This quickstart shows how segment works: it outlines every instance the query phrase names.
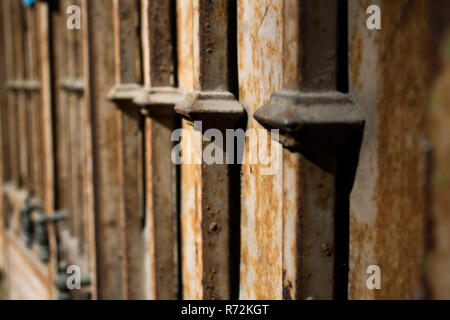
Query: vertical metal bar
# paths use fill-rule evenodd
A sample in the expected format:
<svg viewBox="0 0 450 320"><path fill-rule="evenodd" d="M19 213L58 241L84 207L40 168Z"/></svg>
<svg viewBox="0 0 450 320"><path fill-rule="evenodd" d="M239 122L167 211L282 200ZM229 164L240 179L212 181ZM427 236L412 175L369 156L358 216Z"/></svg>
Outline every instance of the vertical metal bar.
<svg viewBox="0 0 450 320"><path fill-rule="evenodd" d="M47 3L40 3L36 5L36 13L37 25L36 32L38 43L37 49L38 53L37 58L40 61L38 74L41 85L39 101L41 110L39 119L42 136L42 141L40 145L40 154L42 157L42 168L41 179L43 186L43 190L42 199L45 212L49 213L54 212L55 206L54 189L54 161L52 107L50 61L50 50L49 9ZM51 259L48 265L49 279L47 284L51 296L56 298L56 291L54 285L55 273L57 260L55 230L51 224L48 228L50 243Z"/></svg>
<svg viewBox="0 0 450 320"><path fill-rule="evenodd" d="M19 161L18 156L19 151L18 150L17 125L15 102L15 93L8 89L7 97L8 121L8 131L10 132L9 139L10 150L9 157L9 161L11 164L11 178L14 183L18 184L19 178L19 174L18 165ZM7 64L6 69L7 80L11 81L15 79L15 67L17 58L14 54L12 15L12 4L11 0L3 1L3 10L5 19L4 24L5 43L11 44L5 47L5 58L12 63Z"/></svg>
<svg viewBox="0 0 450 320"><path fill-rule="evenodd" d="M16 123L18 150L17 150L19 170L19 174L17 183L19 187L25 187L29 184L27 182L28 176L28 166L27 159L28 155L27 148L26 125L26 114L25 110L26 106L25 96L25 92L21 89L16 92L16 109L17 116ZM24 61L25 61L24 48L24 24L23 9L20 2L14 1L12 5L12 15L14 23L14 32L11 32L14 36L13 44L14 54L17 58L15 65L15 80L25 80L26 75Z"/></svg>
<svg viewBox="0 0 450 320"><path fill-rule="evenodd" d="M344 252L337 246L337 237L347 243L345 228L348 228L348 223L338 224L338 219L346 219L347 212L341 212L337 199L337 178L338 150L347 144L353 133L362 130L364 121L357 105L345 92L339 92L341 84L340 68L347 69L341 55L347 56L347 44L338 43L348 37L339 37L340 33L347 34L346 24L339 21L340 14L339 9L344 2L331 0L315 1L284 0L284 28L283 33L284 45L283 90L272 95L271 101L256 112L254 116L264 126L269 129L279 129L283 138L282 142L288 149L300 152L301 156L285 151L284 180L285 190L293 187L297 195L285 194L286 206L283 213L284 224L283 265L283 298L302 299L332 299L338 295L334 276L343 268L346 273L347 261L343 267L337 252L345 256ZM347 18L347 13L344 9L344 22ZM341 196L348 198L349 193ZM294 225L287 222L294 220ZM344 50L339 50L341 44ZM340 225L343 229L337 230ZM343 75L344 82L347 78Z"/></svg>
<svg viewBox="0 0 450 320"><path fill-rule="evenodd" d="M33 135L33 131L37 131L38 127L37 116L39 112L35 102L35 92L30 91L23 88L23 93L25 97L24 113L25 119L24 133L26 137L26 148L27 152L26 155L27 169L26 184L24 187L33 197L39 197L37 187L37 178L38 168L40 160L37 153L38 141L39 139L37 135ZM35 28L33 15L34 11L32 8L26 8L23 10L24 18L24 55L25 81L29 81L36 80L36 75L34 62L33 60L36 56L37 52L33 44Z"/></svg>
<svg viewBox="0 0 450 320"><path fill-rule="evenodd" d="M76 209L77 205L77 200L75 195L76 187L78 181L75 176L74 173L76 165L76 157L78 157L74 144L75 136L78 129L74 123L74 115L76 107L76 98L71 91L66 91L66 109L64 113L67 127L66 132L65 130L68 155L67 161L68 179L68 190L69 216L67 222L70 236L74 238L75 232L75 215L78 214ZM75 30L71 30L65 27L66 36L67 70L67 79L73 81L75 78L76 63L77 63L74 50ZM70 4L70 0L65 0L62 7L67 8Z"/></svg>
<svg viewBox="0 0 450 320"><path fill-rule="evenodd" d="M71 63L68 47L68 32L67 28L55 28L52 28L52 62L53 66L52 70L54 77L54 89L55 121L55 142L56 188L56 201L57 209L67 209L69 213L68 221L70 221L72 213L70 191L70 133L67 131L70 129L69 120L69 101L68 92L63 89L63 81L68 80L69 76L69 66ZM52 25L57 25L64 24L66 3L65 0L58 0L55 6L58 10L52 11Z"/></svg>
<svg viewBox="0 0 450 320"><path fill-rule="evenodd" d="M122 253L122 290L124 299L145 299L149 296L148 272L145 268L147 255L143 222L142 218L144 211L144 197L143 150L143 136L140 110L133 105L132 98L138 91L136 66L137 62L136 47L139 20L138 11L139 2L132 0L114 0L113 5L114 29L115 67L115 87L110 95L116 103L117 109L117 119L119 154L118 152L121 193L121 223ZM123 98L116 97L114 91L122 92Z"/></svg>
<svg viewBox="0 0 450 320"><path fill-rule="evenodd" d="M226 299L230 297L230 229L230 217L233 213L231 204L230 193L233 176L231 166L224 164L205 164L182 165L182 175L190 175L193 179L194 187L182 185L182 200L195 202L195 209L182 212L182 228L192 228L189 232L194 234L193 238L188 234L182 234L183 240L183 282L184 288L183 297L198 299ZM202 153L207 144L203 142L202 135L206 129L216 128L225 134L225 130L234 128L238 119L243 116L244 110L230 91L231 76L237 70L233 70L228 56L233 55L231 51L230 34L234 30L230 24L230 0L215 1L195 0L193 4L193 81L194 91L186 96L185 100L176 105L176 111L184 116L188 121L185 125L192 125L194 121L202 121L202 129L193 126L193 144L199 145ZM195 256L195 279L188 266L189 255Z"/></svg>
<svg viewBox="0 0 450 320"><path fill-rule="evenodd" d="M181 98L176 87L175 46L174 28L175 22L174 9L175 1L154 1L142 0L141 4L142 46L144 87L141 95L133 101L141 106L145 117L145 166L146 188L146 232L148 244L150 279L150 298L155 299L176 299L179 294L178 271L177 188L177 177L175 165L170 161L172 148L171 134L176 127L177 117L174 111L174 105Z"/></svg>
<svg viewBox="0 0 450 320"><path fill-rule="evenodd" d="M334 175L336 163L335 155L331 152L325 154L316 160L326 166L328 170L321 169L315 162L299 156L295 166L285 165L285 184L289 184L288 177L293 173L299 177L297 191L297 202L290 202L296 207L294 212L284 211L285 220L289 214L297 214L299 220L295 232L291 233L286 229L285 237L298 235L294 252L286 243L283 254L284 267L287 271L283 280L284 292L290 292L283 298L304 299L308 298L321 299L332 299L334 295L334 258L336 250L334 245L335 227L335 179ZM284 82L285 88L315 92L333 90L337 90L337 25L337 1L333 0L327 1L305 1L285 0L284 15L284 51L287 56L284 65ZM286 262L288 255L294 255L295 259L293 264ZM295 42L297 50L287 47ZM322 25L321 32L316 27L317 25ZM289 17L293 13L297 17ZM295 268L295 272L289 268Z"/></svg>
<svg viewBox="0 0 450 320"><path fill-rule="evenodd" d="M430 268L426 271L427 299L450 299L450 278L448 274L444 275L438 270L445 270L450 261L450 249L447 245L449 238L448 229L450 224L447 218L447 208L449 208L450 168L447 158L450 153L450 141L444 137L449 137L450 132L448 127L450 104L448 93L448 82L450 71L449 56L442 58L441 52L450 42L449 34L450 24L448 17L450 10L450 2L431 1L429 9L434 20L430 27L431 40L432 44L428 51L434 62L431 66L430 72L435 83L434 90L438 99L433 98L433 102L440 101L435 106L441 106L441 100L443 107L436 108L432 111L427 111L429 118L427 125L429 134L430 144L427 151L426 175L427 175L425 186L426 192L425 205L427 218L426 227L427 256L431 257ZM435 176L443 177L437 184Z"/></svg>
<svg viewBox="0 0 450 320"><path fill-rule="evenodd" d="M0 54L1 52L0 61L0 141L1 145L0 150L0 171L1 175L0 182L0 269L4 271L6 266L5 228L6 227L5 220L5 202L3 193L4 187L8 180L7 172L10 172L9 161L6 155L7 155L9 151L7 124L7 113L6 76L6 67L5 46L4 23L5 19L3 10L1 10L0 15Z"/></svg>
<svg viewBox="0 0 450 320"><path fill-rule="evenodd" d="M282 235L282 211L284 207L283 198L283 181L282 162L277 160L272 162L274 171L264 175L264 171L268 166L259 161L249 161L250 156L258 158L258 150L252 147L251 141L246 141L244 163L242 167L241 234L241 248L240 299L282 299ZM253 1L239 0L238 5L238 46L239 68L239 91L240 101L244 104L249 115L247 130L260 134L258 130L263 130L253 118L252 114L264 103L268 101L271 93L281 89L283 72L282 68L283 48L283 0L263 1ZM267 141L267 148L281 153L281 148L279 144L272 141Z"/></svg>
<svg viewBox="0 0 450 320"><path fill-rule="evenodd" d="M70 107L71 127L71 143L73 148L72 157L72 183L71 183L73 199L73 237L78 240L78 251L82 252L84 241L84 230L85 226L83 220L85 214L84 182L86 152L83 141L83 135L79 135L79 131L84 132L86 124L83 120L84 114L86 112L83 108L84 97L82 92L71 92L71 103ZM83 75L82 46L82 37L81 30L69 30L73 41L70 48L70 52L73 56L73 73L71 79L75 81L81 79ZM79 0L70 2L70 4L81 5L81 2Z"/></svg>
<svg viewBox="0 0 450 320"><path fill-rule="evenodd" d="M112 32L113 28L113 3L108 1L92 1L82 0L83 25L84 61L86 84L86 129L85 134L88 164L88 183L86 189L87 198L89 202L90 239L91 265L94 289L94 297L104 299L117 299L122 297L122 283L117 279L121 279L121 270L120 257L121 253L120 238L120 226L118 209L120 205L120 195L118 167L118 130L115 106L105 99L109 90L114 84L114 36Z"/></svg>

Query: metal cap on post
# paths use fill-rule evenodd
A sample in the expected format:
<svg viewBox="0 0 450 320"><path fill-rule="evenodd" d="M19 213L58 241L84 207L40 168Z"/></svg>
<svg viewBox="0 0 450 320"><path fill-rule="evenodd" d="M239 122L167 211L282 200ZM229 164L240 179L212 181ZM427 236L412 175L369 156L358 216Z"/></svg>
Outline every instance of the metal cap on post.
<svg viewBox="0 0 450 320"><path fill-rule="evenodd" d="M346 296L346 287L337 289L337 281L343 277L345 283L348 260L348 245L347 232L338 228L345 225L348 230L348 213L343 212L344 208L342 198L347 190L347 185L341 188L338 174L339 150L348 145L355 135L361 135L364 127L364 117L357 103L348 93L347 0L284 0L283 65L283 90L272 94L270 101L255 112L254 118L267 129L278 129L280 133L281 143L292 152L301 154L296 165L292 174L301 177L298 182L300 186L289 192L297 192L296 201L290 212L283 212L287 216L295 216L296 226L289 226L289 230L299 234L299 238L289 238L296 248L297 256L293 264L291 260L283 258L283 268L287 270L283 278L286 293L284 298L305 299L332 299L342 294ZM282 256L291 254L285 251Z"/></svg>
<svg viewBox="0 0 450 320"><path fill-rule="evenodd" d="M305 0L285 0L283 90L272 95L270 102L259 109L254 115L255 119L262 125L269 129L279 129L284 146L302 152L307 158L310 154L313 161L316 153L335 152L336 148L345 144L351 134L356 131L362 131L364 123L364 118L359 107L352 97L343 89L339 88L343 80L347 82L346 69L347 44L339 43L347 37L336 37L337 34L348 33L342 29L343 24L339 20L339 7L343 1L327 0L323 1ZM290 19L288 15L294 15L297 19Z"/></svg>
<svg viewBox="0 0 450 320"><path fill-rule="evenodd" d="M208 129L216 129L222 132L235 127L239 119L244 116L245 110L233 94L236 71L232 60L236 34L231 15L238 13L232 0L194 0L193 5L193 91L185 95L184 100L175 106L175 111L183 116L188 125L193 125L195 145L200 145L202 153L206 147L202 136ZM189 299L230 299L233 289L232 285L234 268L230 266L230 237L232 227L230 222L234 211L230 202L231 186L236 183L233 166L221 163L207 164L201 160L202 165L182 166L182 175L193 174L197 178L193 186L187 184L187 188L193 188L199 197L194 210L187 210L181 213L182 226L195 216L194 235L183 234L182 242L187 244L183 247L184 259L189 255L196 256L195 266L182 270L183 284L186 284L183 295ZM188 270L195 270L195 276L190 275ZM195 124L201 121L201 127ZM188 263L185 259L182 264Z"/></svg>
<svg viewBox="0 0 450 320"><path fill-rule="evenodd" d="M230 4L228 0L214 1L197 0L194 12L194 30L195 34L194 45L194 77L195 91L187 94L184 100L176 105L175 110L189 121L204 121L204 127L210 127L216 125L218 120L230 128L244 115L244 109L231 92L230 85L234 72L231 68L229 56L231 55L228 33L230 29L229 23L229 8Z"/></svg>

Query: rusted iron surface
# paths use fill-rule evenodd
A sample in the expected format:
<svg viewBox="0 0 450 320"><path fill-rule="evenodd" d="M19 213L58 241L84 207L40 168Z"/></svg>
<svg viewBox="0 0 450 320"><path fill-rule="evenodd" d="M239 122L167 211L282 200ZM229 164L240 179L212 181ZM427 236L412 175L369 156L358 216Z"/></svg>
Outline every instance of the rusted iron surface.
<svg viewBox="0 0 450 320"><path fill-rule="evenodd" d="M177 45L178 51L177 55L178 61L178 70L179 86L183 93L187 93L194 90L193 61L192 57L193 53L193 41L194 33L187 31L192 29L193 21L193 5L192 1L177 1L176 5L177 19Z"/></svg>
<svg viewBox="0 0 450 320"><path fill-rule="evenodd" d="M196 289L198 286L195 259L196 256L194 231L195 213L195 206L196 182L194 174L195 169L198 165L181 164L181 168L180 187L182 191L180 204L181 260L183 267L181 270L181 277L183 285L181 296L184 299L196 299ZM192 58L193 48L193 32L191 32L193 20L193 9L191 1L177 1L177 27L178 67L179 87L184 94L190 92L194 89L193 78L193 62ZM186 129L190 135L193 131L193 127L188 125L186 121L182 121L182 128Z"/></svg>
<svg viewBox="0 0 450 320"><path fill-rule="evenodd" d="M137 77L136 63L138 66L140 62L136 62L137 53L136 53L137 45L136 47L138 32L139 20L138 1L131 0L114 0L113 3L114 29L115 59L115 76L116 84L136 83Z"/></svg>
<svg viewBox="0 0 450 320"><path fill-rule="evenodd" d="M21 91L16 93L15 97L16 119L16 141L18 148L18 176L17 185L20 187L27 188L28 184L27 178L29 180L27 159L28 155L27 140L27 135L25 103L26 96L25 92ZM11 6L12 10L11 15L12 19L11 23L15 23L11 26L17 31L12 33L13 37L12 42L14 56L17 58L14 68L14 77L17 79L25 79L27 75L25 73L25 63L26 65L24 47L25 42L24 17L24 11L19 1L12 1Z"/></svg>
<svg viewBox="0 0 450 320"><path fill-rule="evenodd" d="M450 264L449 259L450 252L449 247L448 228L449 224L448 209L450 206L448 194L450 170L448 162L450 154L450 148L448 136L448 125L450 118L449 108L450 104L449 88L450 84L450 71L449 57L448 54L442 58L446 61L443 68L443 71L435 85L432 105L430 122L428 123L432 144L434 148L433 155L431 182L432 182L431 189L432 203L431 205L433 234L432 243L433 244L430 256L429 282L431 298L440 299L447 299L450 297L449 293L450 283L449 278L446 274ZM448 37L444 45L449 45Z"/></svg>
<svg viewBox="0 0 450 320"><path fill-rule="evenodd" d="M448 211L450 207L449 196L450 169L448 160L450 156L449 134L450 108L450 97L449 93L450 83L450 56L448 48L450 48L450 22L445 15L450 9L450 3L446 1L431 1L430 6L430 19L432 39L431 53L432 69L431 75L433 83L430 100L430 106L427 112L427 131L431 144L431 154L428 165L429 174L427 186L428 187L427 210L429 222L427 228L428 247L427 258L427 274L428 298L435 299L450 299L450 278L447 272L450 266L450 257L448 229L450 224Z"/></svg>
<svg viewBox="0 0 450 320"><path fill-rule="evenodd" d="M364 9L374 2L362 1L349 2L350 22L350 89L362 108L367 120L358 169L351 199L349 298L354 299L412 299L422 297L422 268L424 256L424 197L423 193L424 159L421 147L423 135L426 100L426 79L420 75L426 74L426 38L428 33L426 27L427 1L376 1L383 13L383 29L373 32L365 27L366 17ZM381 290L369 290L366 286L367 268L374 264L381 268ZM404 59L408 51L408 61Z"/></svg>
<svg viewBox="0 0 450 320"><path fill-rule="evenodd" d="M177 118L174 111L174 105L181 97L177 90L176 59L176 9L174 1L152 1L144 0L141 7L142 15L142 26L141 31L144 67L144 89L141 95L135 102L142 106L144 115L145 149L146 211L146 233L149 250L149 263L151 294L151 299L175 299L180 296L178 274L179 267L178 246L178 234L177 175L175 165L169 161L173 144L170 139L172 131L176 128Z"/></svg>
<svg viewBox="0 0 450 320"><path fill-rule="evenodd" d="M120 210L121 242L122 298L127 299L144 299L149 297L148 272L145 268L148 264L148 249L146 245L144 224L145 219L143 153L143 143L142 120L140 112L130 101L138 90L136 65L140 65L140 60L136 52L138 40L139 22L138 1L116 0L113 3L115 58L115 86L109 94L116 104L117 108L116 112L118 135L118 168L120 184Z"/></svg>
<svg viewBox="0 0 450 320"><path fill-rule="evenodd" d="M449 262L448 174L449 62L445 48L441 59L436 59L439 45L446 47L448 27L447 16L443 0L266 0L256 1L236 0L75 0L39 1L27 8L18 0L0 1L0 143L0 269L5 270L11 299L49 299L58 297L53 281L58 266L65 262L81 266L82 276L91 279L91 299L346 299L386 299L447 298L450 291ZM184 130L181 142L182 156L196 145L201 153L211 146L202 136L207 129L236 129L247 111L246 129L270 134L270 129L280 129L282 142L258 139L257 150L247 130L243 165L195 163L176 166L171 160L174 145L170 136L180 125ZM28 247L22 211L28 198L32 205L44 205L46 215L63 208L69 212L69 220L49 228L51 263L40 262L37 242ZM74 4L81 6L82 30L66 29L67 7ZM382 16L381 30L369 30L366 25L368 5L380 5ZM368 289L369 266L381 267L381 290ZM282 154L270 175L260 157L265 151ZM202 129L193 126L194 121L202 121ZM426 128L431 143L424 143ZM434 85L430 100L427 90Z"/></svg>
<svg viewBox="0 0 450 320"><path fill-rule="evenodd" d="M172 149L172 143L169 143L171 135L176 123L173 117L146 118L146 164L147 194L148 222L150 229L149 240L152 247L152 265L149 269L153 271L154 299L176 299L179 295L178 266L179 261L178 250L177 191L177 175L175 166L169 161Z"/></svg>
<svg viewBox="0 0 450 320"><path fill-rule="evenodd" d="M244 164L242 168L241 235L240 299L282 299L282 218L283 184L281 167L278 173L272 176L261 176L262 165L256 165ZM282 41L283 27L283 8L281 0L263 1L243 1L238 1L238 44L239 78L239 94L240 100L246 108L249 121L247 129L261 128L253 118L253 113L261 106L268 101L272 92L280 90L282 85L282 61L283 45ZM245 148L245 157L249 156L249 143ZM272 142L268 142L269 147Z"/></svg>
<svg viewBox="0 0 450 320"><path fill-rule="evenodd" d="M12 181L18 183L19 177L18 168L12 163L18 163L18 153L17 130L16 109L13 105L15 104L15 93L9 91L7 94L8 125L8 132L10 133L9 156L9 161L11 164L11 170L10 177ZM12 8L12 0L3 1L3 6L2 10L4 18L4 35L5 43L13 43L13 27L11 22ZM5 46L5 58L12 62L6 65L6 76L7 80L15 79L15 71L14 67L16 59L12 45L10 46Z"/></svg>
<svg viewBox="0 0 450 320"><path fill-rule="evenodd" d="M50 61L50 45L49 8L47 3L41 3L36 6L37 32L37 37L38 63L39 69L38 74L41 85L41 94L37 102L42 112L38 118L38 130L42 131L41 144L39 150L40 156L43 161L40 174L40 179L37 183L42 183L43 190L41 196L45 212L50 215L54 212L55 208L54 159L53 155L54 147L54 133L52 124L53 114L52 105L51 83L52 79ZM52 298L56 297L55 287L53 285L55 277L55 267L57 260L55 229L53 225L48 225L50 253L50 262L48 266L49 278L50 294Z"/></svg>
<svg viewBox="0 0 450 320"><path fill-rule="evenodd" d="M0 142L2 145L0 148L0 189L2 188L5 182L9 180L7 172L10 171L8 156L9 142L8 144L9 134L7 130L7 113L6 84L6 69L5 50L4 19L3 14L0 13L0 89ZM5 252L5 218L3 196L0 196L0 270L5 270L6 263L5 262L6 257ZM0 287L5 287L5 280L0 280L1 284Z"/></svg>
<svg viewBox="0 0 450 320"><path fill-rule="evenodd" d="M181 169L182 179L181 183L182 205L181 209L182 239L182 259L183 299L226 299L230 297L230 288L232 279L230 275L230 215L233 214L230 196L230 190L232 183L231 166L215 164L182 164ZM180 72L179 76L181 86L187 94L184 101L178 104L175 109L190 121L202 121L203 129L214 128L220 124L215 120L223 116L219 129L233 128L237 119L243 115L243 108L228 91L232 90L231 79L236 70L232 70L232 55L230 33L234 27L231 22L231 0L213 1L196 0L190 5L179 3L178 12L180 30L180 42L179 46ZM202 152L206 146L202 140L203 131L190 127L193 123L185 121L183 125L193 136L193 143L199 145ZM192 39L182 34L188 32L193 33ZM185 41L192 41L192 52L188 48L189 44ZM183 56L192 61L188 63L182 61ZM230 119L227 114L233 115Z"/></svg>
<svg viewBox="0 0 450 320"><path fill-rule="evenodd" d="M85 94L83 50L86 46L83 42L83 35L81 31L53 27L65 23L66 19L66 9L70 2L62 0L58 3L52 3L49 14L49 30L52 39L48 61L51 62L52 76L53 103L52 118L54 117L54 122L47 120L51 125L54 148L51 154L54 159L54 187L54 210L63 210L67 212L69 218L63 223L59 223L55 229L53 238L58 237L58 246L55 252L57 259L53 270L57 271L60 265L69 264L74 264L80 267L84 278L89 278L95 286L95 277L92 276L90 263L91 259L90 235L89 206L87 191L91 183L87 177L89 164L91 160L87 154L87 141L85 135L87 128L86 121ZM81 5L81 1L79 0L69 4ZM54 287L55 297L59 296ZM59 51L65 54L60 56ZM94 298L96 294L94 290L93 294Z"/></svg>
<svg viewBox="0 0 450 320"><path fill-rule="evenodd" d="M114 84L114 51L113 18L112 2L106 1L89 1L83 0L82 6L87 24L83 25L84 35L84 59L85 65L87 107L86 122L88 128L86 133L87 141L91 144L87 146L87 158L93 160L91 169L88 169L88 177L92 179L93 185L86 190L87 197L93 196L91 203L90 220L95 228L91 230L91 252L97 252L92 258L96 263L95 273L96 277L97 297L104 299L120 299L122 294L121 273L120 257L122 253L120 247L120 225L119 221L120 193L120 183L118 169L118 135L116 113L114 105L105 98Z"/></svg>
<svg viewBox="0 0 450 320"><path fill-rule="evenodd" d="M119 148L119 168L121 171L121 175L120 179L122 188L121 203L122 217L121 215L122 235L122 249L124 253L122 261L122 270L123 292L125 299L143 299L149 296L148 277L148 270L144 269L148 262L144 261L148 257L146 243L143 232L145 232L144 223L145 205L143 197L144 193L143 144L142 120L138 109L130 110L118 110L118 128L120 133ZM121 105L126 108L127 106Z"/></svg>
<svg viewBox="0 0 450 320"><path fill-rule="evenodd" d="M144 67L144 81L146 86L157 87L176 86L175 63L176 56L174 48L176 47L174 35L175 18L175 1L171 0L165 1L154 1L142 0L142 6L143 26L142 31L144 50L143 59L145 60Z"/></svg>
<svg viewBox="0 0 450 320"><path fill-rule="evenodd" d="M339 43L347 33L345 22L346 16L340 17L342 3L335 1L284 1L284 27L283 31L285 58L283 68L284 74L283 91L272 94L271 100L254 114L255 118L268 129L279 129L284 146L300 152L304 158L297 160L297 166L285 166L285 179L289 184L289 176L300 175L300 187L296 188L298 204L288 202L296 211L292 213L285 210L284 214L291 218L295 214L299 215L299 223L295 234L300 234L300 251L293 260L297 265L299 279L291 279L285 291L290 292L294 284L301 283L294 298L313 299L330 299L336 296L335 277L338 250L335 238L345 238L346 234L344 230L337 230L338 221L345 212L338 212L337 200L337 153L340 148L348 143L349 138L357 131L362 132L364 120L357 104L345 91L347 77L340 74L340 63L345 68L346 61L340 57L347 54L347 45ZM284 269L284 273L294 274L295 267L289 265ZM299 74L295 74L292 70L297 70Z"/></svg>

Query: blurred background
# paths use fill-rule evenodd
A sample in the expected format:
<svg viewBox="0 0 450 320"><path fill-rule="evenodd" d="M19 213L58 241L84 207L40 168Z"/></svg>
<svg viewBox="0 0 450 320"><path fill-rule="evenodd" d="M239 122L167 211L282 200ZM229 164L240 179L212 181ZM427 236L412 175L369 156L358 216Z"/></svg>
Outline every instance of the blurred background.
<svg viewBox="0 0 450 320"><path fill-rule="evenodd" d="M0 13L0 299L446 299L450 297L450 0L39 0L35 1L1 0ZM173 164L171 133L181 127L198 139L191 122L203 120L203 129L280 129L282 144L269 140L263 143L282 149L281 169L272 175L260 174L265 164ZM380 29L369 29L367 23L375 12L366 10L375 4L379 9ZM250 141L245 140L243 155L251 158Z"/></svg>

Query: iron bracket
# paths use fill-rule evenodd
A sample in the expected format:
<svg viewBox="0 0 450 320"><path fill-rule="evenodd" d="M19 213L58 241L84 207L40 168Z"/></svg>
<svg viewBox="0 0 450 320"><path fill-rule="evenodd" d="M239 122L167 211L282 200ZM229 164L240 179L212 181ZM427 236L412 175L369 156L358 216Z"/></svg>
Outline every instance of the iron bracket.
<svg viewBox="0 0 450 320"><path fill-rule="evenodd" d="M254 117L265 129L280 129L281 142L286 148L306 154L304 155L331 152L335 152L337 148L345 145L352 134L363 131L365 120L360 108L351 95L338 92L304 92L296 90L285 90L273 93L269 102L255 112Z"/></svg>
<svg viewBox="0 0 450 320"><path fill-rule="evenodd" d="M245 109L236 99L232 93L224 91L195 91L186 95L183 101L175 106L175 111L183 116L187 120L191 122L196 121L204 121L206 125L205 127L214 128L220 128L224 126L233 126L245 113Z"/></svg>

